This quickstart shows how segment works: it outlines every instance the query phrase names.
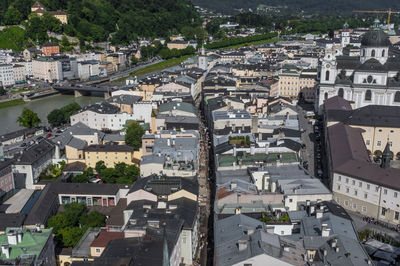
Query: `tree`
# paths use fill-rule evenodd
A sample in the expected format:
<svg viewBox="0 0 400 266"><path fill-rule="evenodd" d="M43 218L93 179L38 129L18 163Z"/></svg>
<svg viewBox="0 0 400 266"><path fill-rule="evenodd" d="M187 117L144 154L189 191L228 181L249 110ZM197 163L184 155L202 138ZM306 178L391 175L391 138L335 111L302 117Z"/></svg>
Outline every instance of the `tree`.
<svg viewBox="0 0 400 266"><path fill-rule="evenodd" d="M29 128L36 127L41 123L41 121L36 113L25 107L24 108L20 116L18 117L17 122L19 122L19 125L23 127Z"/></svg>
<svg viewBox="0 0 400 266"><path fill-rule="evenodd" d="M56 18L51 14L47 12L45 12L42 16L41 18L43 23L48 31L59 33L62 31L62 26L61 21Z"/></svg>
<svg viewBox="0 0 400 266"><path fill-rule="evenodd" d="M145 132L143 128L137 123L138 122L133 121L128 124L128 126L126 132L125 140L126 144L134 148L136 151L140 149L141 145L141 139L143 135Z"/></svg>
<svg viewBox="0 0 400 266"><path fill-rule="evenodd" d="M19 24L22 19L22 15L17 9L12 6L10 6L5 13L3 18L4 24L9 25L14 25Z"/></svg>
<svg viewBox="0 0 400 266"><path fill-rule="evenodd" d="M73 247L77 245L79 241L80 240L87 229L86 227L81 228L77 227L67 227L60 230L58 235L61 237L63 246L66 247Z"/></svg>
<svg viewBox="0 0 400 266"><path fill-rule="evenodd" d="M6 92L3 86L1 86L0 89L0 96L7 94L6 93Z"/></svg>
<svg viewBox="0 0 400 266"><path fill-rule="evenodd" d="M74 183L88 183L91 178L93 178L94 174L93 168L89 167L81 174L75 175L73 176L71 181Z"/></svg>
<svg viewBox="0 0 400 266"><path fill-rule="evenodd" d="M55 109L49 113L47 117L48 123L53 127L59 126L65 123L64 114L60 109Z"/></svg>
<svg viewBox="0 0 400 266"><path fill-rule="evenodd" d="M103 161L98 161L97 163L96 161L95 169L98 174L99 174L108 167L105 166L105 162Z"/></svg>
<svg viewBox="0 0 400 266"><path fill-rule="evenodd" d="M96 211L93 211L88 214L85 214L80 217L80 224L84 226L93 227L101 227L105 225L105 219L106 219L105 215L102 214Z"/></svg>
<svg viewBox="0 0 400 266"><path fill-rule="evenodd" d="M63 113L64 114L64 118L65 122L69 122L70 118L70 116L77 112L81 109L81 107L77 102L73 102L65 106L60 109Z"/></svg>

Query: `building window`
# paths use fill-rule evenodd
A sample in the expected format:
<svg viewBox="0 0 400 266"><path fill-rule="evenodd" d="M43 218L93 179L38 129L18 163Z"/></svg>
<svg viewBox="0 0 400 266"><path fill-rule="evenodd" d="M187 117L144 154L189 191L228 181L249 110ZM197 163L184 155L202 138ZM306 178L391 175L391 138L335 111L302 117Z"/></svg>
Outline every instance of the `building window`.
<svg viewBox="0 0 400 266"><path fill-rule="evenodd" d="M370 145L370 140L366 140L366 144L367 146Z"/></svg>
<svg viewBox="0 0 400 266"><path fill-rule="evenodd" d="M329 99L328 98L328 94L329 93L325 92L324 97L325 100ZM400 101L400 93L399 95L399 103Z"/></svg>
<svg viewBox="0 0 400 266"><path fill-rule="evenodd" d="M377 185L375 188L376 193L377 192L379 191L379 187Z"/></svg>
<svg viewBox="0 0 400 266"><path fill-rule="evenodd" d="M354 190L354 195L357 196L358 192L357 190Z"/></svg>
<svg viewBox="0 0 400 266"><path fill-rule="evenodd" d="M387 209L383 207L382 206L381 215L383 216L387 215L386 214Z"/></svg>
<svg viewBox="0 0 400 266"><path fill-rule="evenodd" d="M397 198L398 194L397 192L394 192L394 198Z"/></svg>
<svg viewBox="0 0 400 266"><path fill-rule="evenodd" d="M367 188L369 191L370 187L370 184L367 184Z"/></svg>
<svg viewBox="0 0 400 266"><path fill-rule="evenodd" d="M382 50L382 57L385 57L385 50Z"/></svg>
<svg viewBox="0 0 400 266"><path fill-rule="evenodd" d="M375 57L375 51L374 48L371 52L371 57Z"/></svg>
<svg viewBox="0 0 400 266"><path fill-rule="evenodd" d="M395 93L394 102L400 102L400 91L398 91Z"/></svg>
<svg viewBox="0 0 400 266"><path fill-rule="evenodd" d="M384 195L387 195L387 189L384 189Z"/></svg>
<svg viewBox="0 0 400 266"><path fill-rule="evenodd" d="M352 184L354 187L355 183L355 180L352 180Z"/></svg>
<svg viewBox="0 0 400 266"><path fill-rule="evenodd" d="M337 185L337 190L340 190L341 186L340 188L340 185Z"/></svg>
<svg viewBox="0 0 400 266"><path fill-rule="evenodd" d="M346 188L346 193L349 193L349 188Z"/></svg>
<svg viewBox="0 0 400 266"><path fill-rule="evenodd" d="M95 251L96 253L100 253L101 252L100 248L96 248Z"/></svg>
<svg viewBox="0 0 400 266"><path fill-rule="evenodd" d="M342 98L343 98L344 94L344 92L343 88L340 88L338 91L338 96Z"/></svg>
<svg viewBox="0 0 400 266"><path fill-rule="evenodd" d="M348 184L349 180L347 177L345 182Z"/></svg>
<svg viewBox="0 0 400 266"><path fill-rule="evenodd" d="M372 95L371 90L367 90L365 94L365 101L371 101Z"/></svg>
<svg viewBox="0 0 400 266"><path fill-rule="evenodd" d="M364 193L364 198L367 199L368 198L368 194L366 193Z"/></svg>
<svg viewBox="0 0 400 266"><path fill-rule="evenodd" d="M359 187L362 187L362 182L360 180L359 185Z"/></svg>
<svg viewBox="0 0 400 266"><path fill-rule="evenodd" d="M338 181L341 181L341 176L338 176Z"/></svg>
<svg viewBox="0 0 400 266"><path fill-rule="evenodd" d="M352 207L355 209L357 208L356 202L355 204L354 202Z"/></svg>
<svg viewBox="0 0 400 266"><path fill-rule="evenodd" d="M349 203L346 199L344 202L345 206L348 206L349 204Z"/></svg>
<svg viewBox="0 0 400 266"><path fill-rule="evenodd" d="M367 211L367 207L366 206L362 206L362 211L365 212Z"/></svg>
<svg viewBox="0 0 400 266"><path fill-rule="evenodd" d="M330 75L330 71L328 70L327 69L326 74L325 80L328 81L329 81Z"/></svg>
<svg viewBox="0 0 400 266"><path fill-rule="evenodd" d="M337 196L336 198L336 202L339 204L340 204L340 200Z"/></svg>
<svg viewBox="0 0 400 266"><path fill-rule="evenodd" d="M377 146L381 146L381 141L377 141Z"/></svg>
<svg viewBox="0 0 400 266"><path fill-rule="evenodd" d="M395 220L399 220L399 212L395 211L394 218Z"/></svg>

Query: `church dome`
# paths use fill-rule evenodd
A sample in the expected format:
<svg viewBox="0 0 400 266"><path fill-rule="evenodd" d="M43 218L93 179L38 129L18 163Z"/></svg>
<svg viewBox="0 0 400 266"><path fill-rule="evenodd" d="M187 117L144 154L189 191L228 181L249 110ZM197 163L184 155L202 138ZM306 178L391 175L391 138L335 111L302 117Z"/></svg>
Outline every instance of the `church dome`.
<svg viewBox="0 0 400 266"><path fill-rule="evenodd" d="M367 47L386 47L390 46L390 42L388 36L383 30L379 29L372 29L363 35L361 42L362 46Z"/></svg>
<svg viewBox="0 0 400 266"><path fill-rule="evenodd" d="M383 66L378 60L374 59L369 59L361 65L358 69L358 70L363 71L381 72L386 72L387 70L384 64Z"/></svg>

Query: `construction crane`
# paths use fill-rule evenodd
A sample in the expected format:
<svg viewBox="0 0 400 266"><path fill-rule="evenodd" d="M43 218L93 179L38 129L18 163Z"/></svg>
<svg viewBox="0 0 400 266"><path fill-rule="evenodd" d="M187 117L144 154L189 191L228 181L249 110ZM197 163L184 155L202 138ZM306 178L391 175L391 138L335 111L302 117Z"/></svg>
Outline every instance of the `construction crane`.
<svg viewBox="0 0 400 266"><path fill-rule="evenodd" d="M292 20L288 20L287 23L289 24L293 22L298 22L302 20L299 19L296 19Z"/></svg>
<svg viewBox="0 0 400 266"><path fill-rule="evenodd" d="M373 13L380 14L385 13L383 14L388 14L387 24L390 25L390 22L391 14L400 14L400 11L392 11L390 7L388 10L382 11L375 11L377 10L369 11L355 10L352 12L357 13Z"/></svg>

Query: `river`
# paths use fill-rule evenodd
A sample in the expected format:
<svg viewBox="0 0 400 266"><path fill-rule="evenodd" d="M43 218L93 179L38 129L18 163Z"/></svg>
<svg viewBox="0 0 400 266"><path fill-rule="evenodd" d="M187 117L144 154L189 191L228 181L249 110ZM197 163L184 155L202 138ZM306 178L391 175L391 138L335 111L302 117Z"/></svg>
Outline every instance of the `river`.
<svg viewBox="0 0 400 266"><path fill-rule="evenodd" d="M60 108L74 101L75 101L83 107L90 104L102 101L105 99L102 97L96 97L90 96L76 97L76 98L72 95L65 95L59 94L35 100L19 105L0 109L0 135L11 132L17 130L21 128L16 121L18 117L21 113L24 107L26 107L37 113L42 122L41 125L48 125L47 120L47 116L53 109Z"/></svg>

